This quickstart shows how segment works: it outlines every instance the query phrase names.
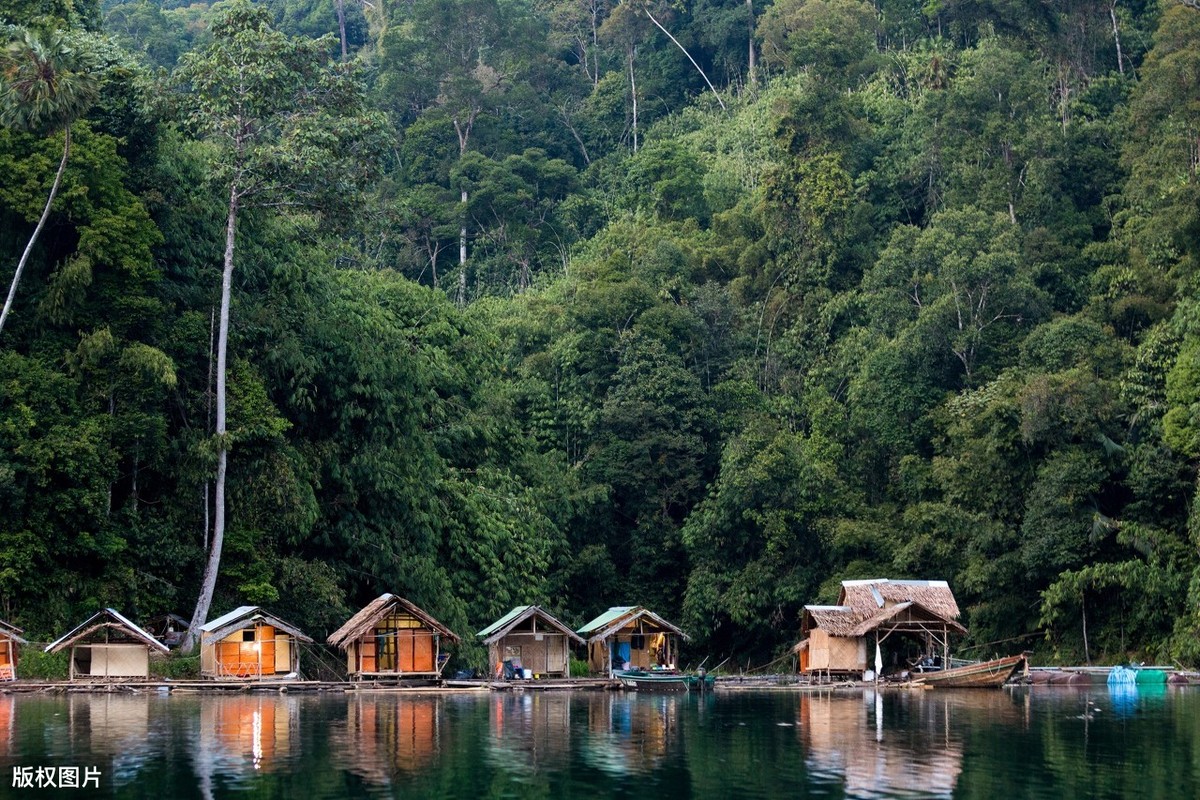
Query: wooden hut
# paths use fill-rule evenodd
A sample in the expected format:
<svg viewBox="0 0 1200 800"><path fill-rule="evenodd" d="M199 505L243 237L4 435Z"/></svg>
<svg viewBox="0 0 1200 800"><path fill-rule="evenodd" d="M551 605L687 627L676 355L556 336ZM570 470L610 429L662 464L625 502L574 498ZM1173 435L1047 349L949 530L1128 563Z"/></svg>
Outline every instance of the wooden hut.
<svg viewBox="0 0 1200 800"><path fill-rule="evenodd" d="M48 653L55 653L70 647L69 675L71 679L149 678L149 655L152 650L165 654L169 650L150 634L113 609L107 608L98 612L83 623L44 649Z"/></svg>
<svg viewBox="0 0 1200 800"><path fill-rule="evenodd" d="M570 644L584 645L584 640L566 625L538 606L525 605L516 607L476 635L489 647L489 662L497 672L501 671L505 662L511 662L513 667L530 670L534 675L570 677Z"/></svg>
<svg viewBox="0 0 1200 800"><path fill-rule="evenodd" d="M634 668L648 669L659 668L674 668L678 660L679 640L689 639L682 630L654 613L640 606L613 607L576 631L587 640L589 670L594 673L609 674L615 670Z"/></svg>
<svg viewBox="0 0 1200 800"><path fill-rule="evenodd" d="M837 606L805 605L802 620L802 639L795 647L801 673L833 675L861 674L873 666L875 647L894 633L905 633L917 638L925 653L939 652L948 663L950 633L965 634L966 630L957 620L960 610L946 581L924 581L872 579L843 581Z"/></svg>
<svg viewBox="0 0 1200 800"><path fill-rule="evenodd" d="M28 645L27 641L20 637L23 630L4 621L0 620L0 681L16 681L17 673L18 645Z"/></svg>
<svg viewBox="0 0 1200 800"><path fill-rule="evenodd" d="M414 604L403 598L386 592L367 605L328 638L328 643L347 652L347 672L354 679L404 676L439 677L448 656L440 652L443 638L457 644L459 636Z"/></svg>
<svg viewBox="0 0 1200 800"><path fill-rule="evenodd" d="M299 664L298 642L312 643L312 639L283 620L256 606L243 606L208 622L200 628L201 634L200 651L202 676L222 680L271 679L298 673Z"/></svg>

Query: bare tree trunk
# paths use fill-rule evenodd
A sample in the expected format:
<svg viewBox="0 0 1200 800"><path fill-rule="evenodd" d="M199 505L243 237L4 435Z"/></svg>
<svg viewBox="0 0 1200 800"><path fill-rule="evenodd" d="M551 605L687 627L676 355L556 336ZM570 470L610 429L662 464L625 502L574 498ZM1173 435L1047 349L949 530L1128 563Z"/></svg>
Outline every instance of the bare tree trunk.
<svg viewBox="0 0 1200 800"><path fill-rule="evenodd" d="M347 60L348 53L346 32L345 15L344 0L337 0L336 7L339 29L341 52L341 58L343 62Z"/></svg>
<svg viewBox="0 0 1200 800"><path fill-rule="evenodd" d="M0 313L0 331L2 331L14 301L16 291L24 269L37 239L47 220L62 179L69 156L71 145L71 134L69 125L64 128L64 143L63 154L48 198L41 216L26 246L16 269L3 309Z"/></svg>
<svg viewBox="0 0 1200 800"><path fill-rule="evenodd" d="M748 82L750 87L753 88L757 86L757 57L754 40L755 20L752 0L745 0L749 18L748 55Z"/></svg>
<svg viewBox="0 0 1200 800"><path fill-rule="evenodd" d="M231 186L226 229L226 242L222 280L219 332L217 341L216 396L216 410L215 433L218 440L218 461L215 488L212 541L203 577L201 591L189 628L181 647L184 652L190 651L195 645L200 627L206 620L211 604L219 571L225 524L225 484L227 467L226 416L226 378L231 289L236 228L239 205L238 187L235 181Z"/></svg>
<svg viewBox="0 0 1200 800"><path fill-rule="evenodd" d="M726 110L724 104L719 94L700 66L691 55L683 46L653 15L647 7L645 11L648 18L679 48L701 75L716 98L722 110Z"/></svg>
<svg viewBox="0 0 1200 800"><path fill-rule="evenodd" d="M1121 75L1124 75L1123 57L1119 32L1118 22L1115 12L1116 4L1116 0L1112 0L1109 9L1116 49L1116 53L1119 71Z"/></svg>
<svg viewBox="0 0 1200 800"><path fill-rule="evenodd" d="M460 203L462 210L464 220L460 228L459 247L460 265L465 265L467 258L467 230L465 221L468 198L467 190L463 189L460 196Z"/></svg>
<svg viewBox="0 0 1200 800"><path fill-rule="evenodd" d="M637 94L634 69L634 64L635 48L630 46L627 53L631 90L632 104L632 148L635 154L638 150L638 117Z"/></svg>

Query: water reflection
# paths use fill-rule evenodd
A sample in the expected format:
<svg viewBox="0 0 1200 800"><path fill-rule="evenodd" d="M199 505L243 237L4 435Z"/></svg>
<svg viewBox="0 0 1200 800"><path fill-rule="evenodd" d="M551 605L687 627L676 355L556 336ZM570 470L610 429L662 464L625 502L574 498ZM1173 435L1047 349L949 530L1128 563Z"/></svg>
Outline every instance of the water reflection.
<svg viewBox="0 0 1200 800"><path fill-rule="evenodd" d="M714 696L624 694L605 692L480 694L459 696L371 693L288 695L266 694L146 696L124 694L0 695L0 799L22 796L12 785L12 765L98 765L104 776L99 796L240 798L245 796L323 798L650 796L660 800L682 798L855 797L1061 800L1066 797L1200 797L1200 691L1156 686L1125 695L1098 686L1085 691L1046 689L1021 691L838 693L718 693Z"/></svg>
<svg viewBox="0 0 1200 800"><path fill-rule="evenodd" d="M346 699L345 724L334 730L331 736L331 749L336 765L360 777L368 785L379 787L391 786L398 777L419 772L437 759L442 741L442 722L445 717L442 698L437 696L421 696L401 698L378 694L357 694Z"/></svg>
<svg viewBox="0 0 1200 800"><path fill-rule="evenodd" d="M679 716L681 705L686 705L687 699L674 695L645 695L606 692L588 694L586 703L588 736L583 744L584 759L590 765L611 774L622 775L651 772L679 750Z"/></svg>
<svg viewBox="0 0 1200 800"><path fill-rule="evenodd" d="M815 775L842 780L847 795L859 798L932 797L951 798L963 769L963 746L950 726L950 700L920 697L918 702L906 703L910 698L898 696L886 698L897 705L906 705L908 713L888 719L884 713L884 696L868 691L859 696L832 695L808 695L801 698L797 722L799 737L805 748L807 767ZM922 747L913 748L913 737L920 737ZM907 717L901 729L901 716Z"/></svg>
<svg viewBox="0 0 1200 800"><path fill-rule="evenodd" d="M226 782L235 787L245 787L259 774L273 772L299 756L298 738L299 722L298 701L287 695L253 695L209 696L201 698L192 759L202 794L210 798L218 782Z"/></svg>
<svg viewBox="0 0 1200 800"><path fill-rule="evenodd" d="M571 696L567 693L528 692L518 694L504 693L493 694L489 699L489 758L494 765L509 771L531 773L565 761L569 758L571 742Z"/></svg>

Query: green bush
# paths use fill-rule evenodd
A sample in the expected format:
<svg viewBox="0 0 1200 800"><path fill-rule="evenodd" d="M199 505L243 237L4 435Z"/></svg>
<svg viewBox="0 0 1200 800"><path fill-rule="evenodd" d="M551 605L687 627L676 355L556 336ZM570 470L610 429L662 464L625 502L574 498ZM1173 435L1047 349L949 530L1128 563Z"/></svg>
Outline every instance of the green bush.
<svg viewBox="0 0 1200 800"><path fill-rule="evenodd" d="M149 666L149 673L152 678L162 678L176 680L200 679L200 659L199 655L190 656L171 654L161 658L151 658Z"/></svg>
<svg viewBox="0 0 1200 800"><path fill-rule="evenodd" d="M69 676L69 652L64 650L50 655L39 648L23 648L18 655L17 674L19 678L30 680L67 680Z"/></svg>
<svg viewBox="0 0 1200 800"><path fill-rule="evenodd" d="M571 678L582 677L588 677L589 673L588 662L579 660L572 656L570 660L570 668L569 673Z"/></svg>

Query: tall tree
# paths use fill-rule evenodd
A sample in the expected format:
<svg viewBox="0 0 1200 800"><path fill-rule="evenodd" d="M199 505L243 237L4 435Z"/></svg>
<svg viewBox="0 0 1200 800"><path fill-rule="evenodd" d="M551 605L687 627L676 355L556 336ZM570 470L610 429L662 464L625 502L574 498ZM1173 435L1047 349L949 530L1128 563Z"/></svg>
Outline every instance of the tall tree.
<svg viewBox="0 0 1200 800"><path fill-rule="evenodd" d="M201 589L184 648L194 646L197 629L207 618L219 570L225 530L228 442L226 412L226 382L231 295L239 214L249 207L276 208L302 206L329 217L353 204L356 192L370 177L382 145L383 121L365 110L361 86L352 70L329 61L331 37L315 40L289 37L271 28L267 11L244 0L237 0L225 6L213 25L213 43L185 58L176 78L187 91L190 104L189 123L216 148L212 173L228 198L217 345L215 430L217 458L212 538Z"/></svg>
<svg viewBox="0 0 1200 800"><path fill-rule="evenodd" d="M23 29L20 40L10 42L0 56L0 123L19 130L41 133L62 129L64 138L63 153L42 213L16 267L0 319L0 332L10 312L21 277L36 242L46 222L59 189L71 150L71 123L84 113L96 98L98 83L79 52L68 43L63 32L57 31L42 35Z"/></svg>

